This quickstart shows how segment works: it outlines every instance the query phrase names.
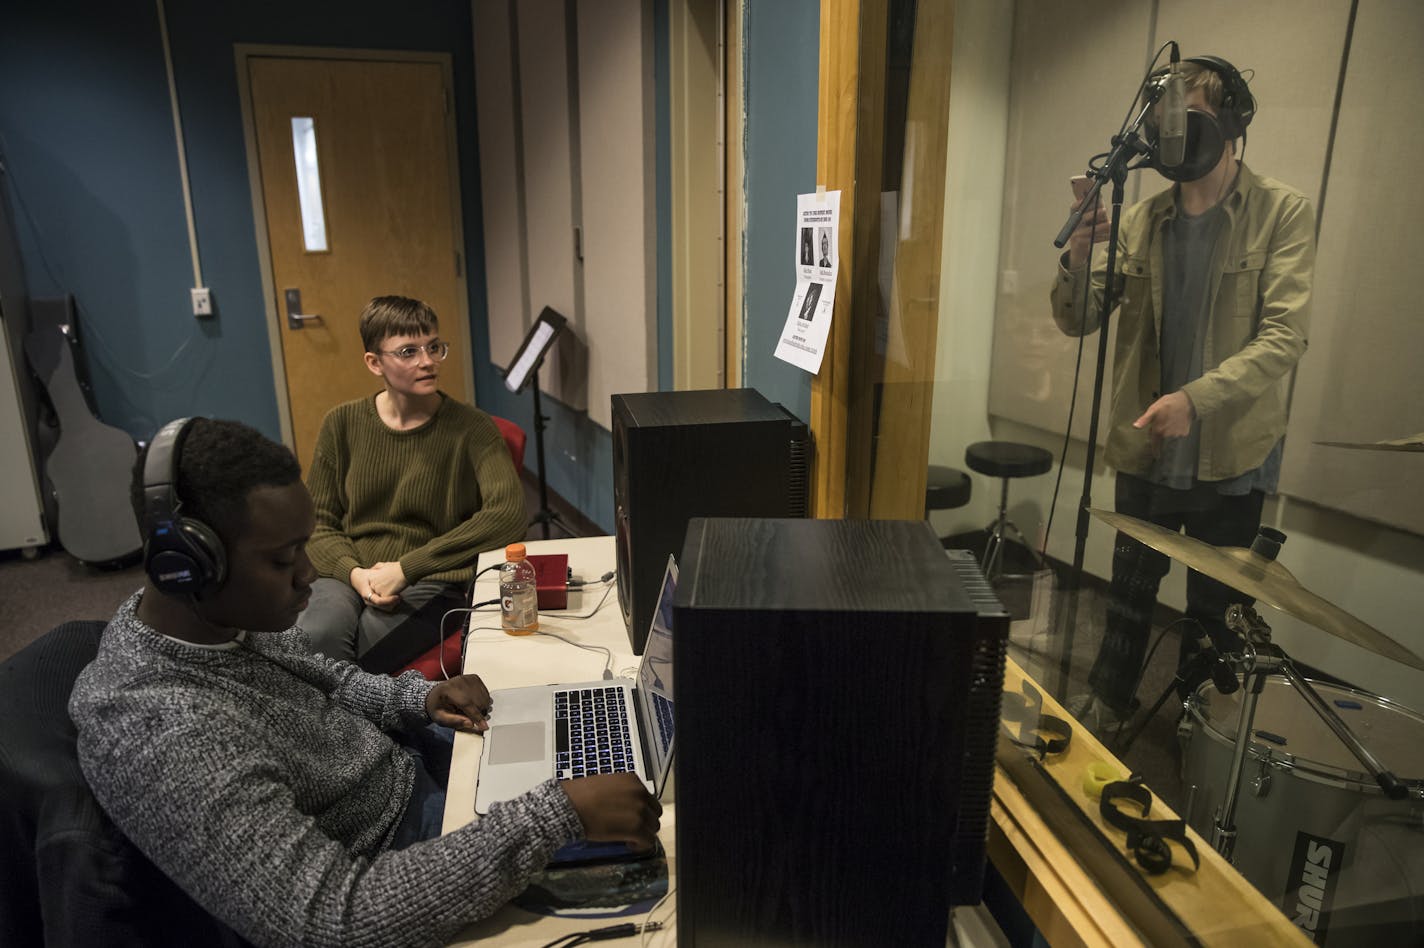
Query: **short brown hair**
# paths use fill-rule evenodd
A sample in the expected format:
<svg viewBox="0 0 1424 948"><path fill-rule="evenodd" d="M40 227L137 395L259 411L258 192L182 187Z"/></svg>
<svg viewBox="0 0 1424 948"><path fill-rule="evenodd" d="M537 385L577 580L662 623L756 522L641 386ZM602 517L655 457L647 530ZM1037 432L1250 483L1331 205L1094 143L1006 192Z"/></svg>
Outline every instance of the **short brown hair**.
<svg viewBox="0 0 1424 948"><path fill-rule="evenodd" d="M1200 88L1207 103L1216 112L1220 111L1224 97L1222 78L1217 71L1195 62L1184 61L1179 65L1187 91Z"/></svg>
<svg viewBox="0 0 1424 948"><path fill-rule="evenodd" d="M399 335L422 335L438 332L438 319L432 308L422 301L402 296L380 296L370 300L362 311L359 324L360 332L365 351L377 353L382 342L388 338Z"/></svg>

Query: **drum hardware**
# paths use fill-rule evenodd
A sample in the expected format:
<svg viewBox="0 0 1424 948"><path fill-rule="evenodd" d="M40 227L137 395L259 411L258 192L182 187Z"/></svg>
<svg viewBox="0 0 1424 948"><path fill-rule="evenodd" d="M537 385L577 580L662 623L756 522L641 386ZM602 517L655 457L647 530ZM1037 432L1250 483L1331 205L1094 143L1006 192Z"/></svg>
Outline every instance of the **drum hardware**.
<svg viewBox="0 0 1424 948"><path fill-rule="evenodd" d="M1253 794L1258 797L1264 797L1269 793L1272 780L1270 769L1271 763L1269 759L1265 759L1260 762L1258 774L1254 777L1250 784Z"/></svg>
<svg viewBox="0 0 1424 948"><path fill-rule="evenodd" d="M1410 787L1392 775L1358 739L1297 669L1283 649L1271 642L1271 629L1252 608L1237 604L1228 608L1225 618L1227 626L1243 638L1245 644L1240 659L1241 671L1245 685L1234 747L1223 800L1213 827L1212 844L1225 858L1231 859L1236 837L1235 815L1244 763L1250 742L1258 699L1269 677L1274 674L1282 675L1373 778L1388 798L1399 801L1409 795ZM1262 766L1271 764L1268 756Z"/></svg>
<svg viewBox="0 0 1424 948"><path fill-rule="evenodd" d="M1275 551L1284 540L1284 535L1272 530L1273 537L1259 536L1251 549L1213 546L1193 538L1129 516L1091 507L1089 513L1126 535L1186 566L1336 637L1416 669L1424 670L1424 659L1380 631L1301 586L1287 568L1273 558Z"/></svg>
<svg viewBox="0 0 1424 948"><path fill-rule="evenodd" d="M1236 672L1229 672L1233 660L1212 648L1198 653L1187 663L1176 670L1176 674L1149 709L1134 725L1119 732L1115 743L1118 754L1127 754L1134 743L1173 693L1180 688L1195 689L1198 682L1210 674L1210 679L1217 680L1225 693L1235 692ZM1182 717L1176 726L1177 737L1182 737L1188 704L1195 696L1194 689L1182 702ZM1219 663L1223 666L1219 669L1212 668Z"/></svg>
<svg viewBox="0 0 1424 948"><path fill-rule="evenodd" d="M1329 682L1307 682L1284 651L1271 642L1271 629L1253 609L1235 605L1226 614L1226 623L1243 641L1238 653L1222 656L1231 672L1223 677L1220 660L1209 667L1218 674L1188 694L1178 732L1182 741L1186 811L1194 827L1258 889L1291 917L1325 919L1326 913L1304 895L1331 861L1323 892L1338 884L1338 901L1312 896L1331 905L1331 938L1366 930L1382 934L1373 944L1416 941L1424 904L1424 779L1419 779L1417 747L1424 743L1424 716L1385 698ZM1304 589L1274 555L1285 535L1265 530L1250 549L1219 548L1131 517L1091 508L1089 512L1132 538L1206 576L1331 635L1412 668L1424 670L1424 658L1359 619ZM1365 746L1319 694L1336 695L1339 708L1393 766L1410 768L1409 781L1401 781ZM1424 450L1424 437L1410 443L1377 450ZM1251 787L1241 787L1247 753L1259 763L1247 774ZM1224 692L1213 716L1212 689ZM1304 702L1315 714L1301 714L1297 702Z"/></svg>
<svg viewBox="0 0 1424 948"><path fill-rule="evenodd" d="M1237 809L1231 864L1289 917L1300 915L1301 885L1320 885L1317 877L1306 878L1307 864L1320 866L1320 853L1329 852L1329 882L1311 897L1330 906L1327 947L1360 944L1416 944L1424 916L1424 801L1419 794L1424 768L1424 715L1388 699L1335 682L1311 680L1311 684L1386 766L1408 781L1409 797L1391 801L1320 717L1304 709L1306 699L1286 677L1272 674L1261 694L1254 719ZM1238 721L1245 690L1222 696L1208 680L1192 694L1187 710L1191 733L1181 756L1186 818L1208 842L1221 819L1220 807L1237 738ZM1268 793L1258 797L1251 783L1263 773L1271 778Z"/></svg>

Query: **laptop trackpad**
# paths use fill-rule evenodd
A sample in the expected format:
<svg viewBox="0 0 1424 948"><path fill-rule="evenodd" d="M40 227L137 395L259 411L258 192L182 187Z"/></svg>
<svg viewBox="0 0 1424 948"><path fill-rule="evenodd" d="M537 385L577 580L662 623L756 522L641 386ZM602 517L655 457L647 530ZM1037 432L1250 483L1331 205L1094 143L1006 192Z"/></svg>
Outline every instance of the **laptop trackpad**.
<svg viewBox="0 0 1424 948"><path fill-rule="evenodd" d="M495 727L492 732L490 745L488 761L490 765L519 763L543 760L546 756L545 724L541 722L526 722Z"/></svg>

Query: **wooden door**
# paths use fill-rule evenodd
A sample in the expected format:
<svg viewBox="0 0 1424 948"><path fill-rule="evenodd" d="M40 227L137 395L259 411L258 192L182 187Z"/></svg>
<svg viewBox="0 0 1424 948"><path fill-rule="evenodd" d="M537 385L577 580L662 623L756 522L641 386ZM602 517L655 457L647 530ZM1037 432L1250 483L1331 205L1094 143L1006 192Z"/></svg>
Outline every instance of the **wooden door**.
<svg viewBox="0 0 1424 948"><path fill-rule="evenodd" d="M457 193L452 177L445 72L438 62L253 57L247 60L250 95L291 424L297 455L308 468L323 415L336 404L379 391L381 382L364 367L358 326L361 309L375 295L400 294L426 300L440 317L440 335L452 344L441 374L441 388L451 396L468 402L468 345ZM312 119L326 249L304 229L292 119ZM290 290L299 290L301 314L289 312ZM296 321L295 314L320 317Z"/></svg>

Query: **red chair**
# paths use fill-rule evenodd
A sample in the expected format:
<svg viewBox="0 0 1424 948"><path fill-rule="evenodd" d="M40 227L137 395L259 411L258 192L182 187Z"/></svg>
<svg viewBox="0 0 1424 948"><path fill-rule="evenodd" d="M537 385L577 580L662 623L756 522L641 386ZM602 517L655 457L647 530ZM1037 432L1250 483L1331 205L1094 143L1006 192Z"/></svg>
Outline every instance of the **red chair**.
<svg viewBox="0 0 1424 948"><path fill-rule="evenodd" d="M526 441L526 434L520 426L513 422L500 417L491 415L491 419L496 425L504 439L509 449L513 463L517 471L522 471L522 464Z"/></svg>
<svg viewBox="0 0 1424 948"><path fill-rule="evenodd" d="M453 616L451 622L452 630L444 639L441 645L430 649L409 664L398 670L395 674L412 669L418 671L428 680L437 681L442 679L441 666L442 651L445 670L453 675L461 672L462 623L455 621ZM490 415L505 441L517 472L521 470L527 435L519 425L506 419Z"/></svg>

